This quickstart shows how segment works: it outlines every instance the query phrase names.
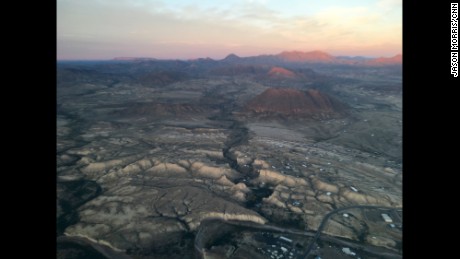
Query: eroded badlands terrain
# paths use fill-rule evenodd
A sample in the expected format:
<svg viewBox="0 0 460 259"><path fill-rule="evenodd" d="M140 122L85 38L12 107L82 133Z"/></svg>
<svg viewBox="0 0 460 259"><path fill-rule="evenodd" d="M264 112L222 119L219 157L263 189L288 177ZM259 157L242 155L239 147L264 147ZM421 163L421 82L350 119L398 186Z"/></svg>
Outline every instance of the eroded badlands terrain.
<svg viewBox="0 0 460 259"><path fill-rule="evenodd" d="M400 69L392 67L321 67L307 70L298 66L284 68L259 66L249 69L231 65L211 66L203 60L186 62L172 61L138 61L94 63L58 63L57 106L57 223L58 257L70 258L78 244L96 249L101 256L115 258L194 258L199 256L209 258L270 258L271 252L248 248L229 240L233 249L216 248L224 244L209 242L206 247L196 248L196 236L203 222L217 220L250 226L271 226L314 234L327 212L353 205L372 205L397 209L402 209L402 129L401 96L402 90ZM383 223L379 211L351 209L346 218L341 213L331 217L321 234L327 237L342 238L358 245L386 249L393 254L401 254L401 230L391 229ZM329 252L320 248L334 249L324 243L315 252L325 258ZM307 245L307 240L302 248L297 248L298 259ZM375 258L368 254L363 253L360 258ZM375 214L371 221L368 213Z"/></svg>

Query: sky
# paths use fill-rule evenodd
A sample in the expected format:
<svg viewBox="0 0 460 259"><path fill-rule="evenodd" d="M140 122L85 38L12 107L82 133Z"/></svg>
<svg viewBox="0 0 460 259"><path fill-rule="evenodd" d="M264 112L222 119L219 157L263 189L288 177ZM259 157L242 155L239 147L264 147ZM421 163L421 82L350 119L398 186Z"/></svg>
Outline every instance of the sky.
<svg viewBox="0 0 460 259"><path fill-rule="evenodd" d="M378 57L389 57L402 53L402 0L205 0L57 0L57 60L68 60L112 59L116 57L146 57L164 59L183 59L206 58L221 59L231 53L242 57L266 54L277 54L283 51L309 51L320 50L335 55Z"/></svg>

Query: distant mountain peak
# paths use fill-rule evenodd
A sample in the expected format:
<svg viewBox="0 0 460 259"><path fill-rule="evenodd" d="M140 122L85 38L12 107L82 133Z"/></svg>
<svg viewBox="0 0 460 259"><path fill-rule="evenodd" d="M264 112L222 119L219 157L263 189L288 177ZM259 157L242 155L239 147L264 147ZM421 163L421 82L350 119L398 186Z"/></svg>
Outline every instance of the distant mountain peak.
<svg viewBox="0 0 460 259"><path fill-rule="evenodd" d="M388 58L384 57L381 57L373 59L367 62L368 65L387 65L402 64L402 54L398 54L396 55Z"/></svg>
<svg viewBox="0 0 460 259"><path fill-rule="evenodd" d="M228 55L222 60L227 61L233 61L240 60L241 58L235 54L232 53Z"/></svg>

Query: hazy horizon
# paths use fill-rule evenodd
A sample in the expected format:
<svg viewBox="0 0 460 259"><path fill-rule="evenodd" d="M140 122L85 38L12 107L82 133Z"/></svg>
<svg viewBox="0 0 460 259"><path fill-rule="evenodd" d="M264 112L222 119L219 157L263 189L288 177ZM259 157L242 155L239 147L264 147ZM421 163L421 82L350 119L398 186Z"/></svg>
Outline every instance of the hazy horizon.
<svg viewBox="0 0 460 259"><path fill-rule="evenodd" d="M402 53L402 0L353 0L345 2L334 0L327 1L289 0L284 1L260 0L206 1L186 0L167 1L155 0L57 0L57 60L108 60L118 57L131 57L184 60L202 58L223 59L229 54L233 53L241 57L280 53L284 51L299 51L306 52L318 50L337 56L391 57Z"/></svg>
<svg viewBox="0 0 460 259"><path fill-rule="evenodd" d="M184 61L197 59L204 58L202 59L210 58L214 60L221 60L232 54L233 54L241 58L257 56L266 55L276 55L282 52L276 53L267 53L252 55L246 55L244 56L237 53L232 52L218 58L212 58L207 56L192 58L160 58L148 56L118 56L109 58L101 59L88 58L86 59L57 59L57 61L110 61L119 58L141 59L143 58L147 59L168 60L184 60ZM397 55L402 55L402 53L395 53L394 55L380 56L376 56L354 55L333 55L329 52L318 50L314 50L310 51L301 51L306 53L308 52L319 51L324 52L336 57L344 56L345 57L351 57L374 58L381 58L379 57L389 58L393 57ZM286 52L293 52L299 50L286 50ZM120 59L119 61L124 61Z"/></svg>

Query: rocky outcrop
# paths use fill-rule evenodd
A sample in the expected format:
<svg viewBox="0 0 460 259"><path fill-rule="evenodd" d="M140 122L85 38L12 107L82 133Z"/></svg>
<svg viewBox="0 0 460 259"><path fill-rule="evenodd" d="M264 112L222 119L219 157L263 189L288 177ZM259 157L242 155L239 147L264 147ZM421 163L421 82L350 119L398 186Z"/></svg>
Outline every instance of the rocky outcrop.
<svg viewBox="0 0 460 259"><path fill-rule="evenodd" d="M285 186L293 187L300 186L308 186L308 182L304 179L282 174L275 171L265 169L261 169L259 172L259 176L255 179L255 181L260 183L262 182L271 184L276 185L281 184Z"/></svg>
<svg viewBox="0 0 460 259"><path fill-rule="evenodd" d="M171 172L169 173L177 173L181 174L183 173L187 173L187 170L184 168L176 164L170 163L159 163L148 170L147 169L147 173L158 174Z"/></svg>
<svg viewBox="0 0 460 259"><path fill-rule="evenodd" d="M194 162L195 163L192 163L190 169L191 167L192 172L198 176L203 177L215 179L219 179L220 178L224 175L228 178L230 179L234 179L239 176L237 172L229 168L209 166L201 162Z"/></svg>
<svg viewBox="0 0 460 259"><path fill-rule="evenodd" d="M259 167L265 169L271 168L270 167L270 166L266 161L259 159L255 159L253 163L253 167Z"/></svg>
<svg viewBox="0 0 460 259"><path fill-rule="evenodd" d="M287 69L280 67L273 67L267 74L268 77L272 79L276 79L291 78L296 78L297 76L295 73Z"/></svg>
<svg viewBox="0 0 460 259"><path fill-rule="evenodd" d="M371 195L362 193L358 193L350 190L347 188L348 189L341 190L340 195L350 202L354 204L362 204L377 205L388 206L392 206L392 204L390 200L386 197L375 197Z"/></svg>
<svg viewBox="0 0 460 259"><path fill-rule="evenodd" d="M209 219L219 219L227 221L231 220L242 221L246 221L253 222L259 224L264 224L268 221L267 220L260 216L256 215L252 213L238 213L218 212L208 212L201 214L199 217L192 220L188 220L192 218L191 217L187 217L186 216L185 221L189 223L190 229L194 230L199 226L201 221Z"/></svg>
<svg viewBox="0 0 460 259"><path fill-rule="evenodd" d="M336 193L340 192L339 191L339 187L333 184L327 183L315 177L312 180L312 182L314 186L315 189L327 192Z"/></svg>
<svg viewBox="0 0 460 259"><path fill-rule="evenodd" d="M116 159L109 160L105 161L93 162L92 158L86 157L82 157L82 158L79 162L79 163L84 164L86 164L80 171L85 174L90 175L100 174L108 170L117 166L122 166L135 161L140 158L137 154L133 156L128 156Z"/></svg>

